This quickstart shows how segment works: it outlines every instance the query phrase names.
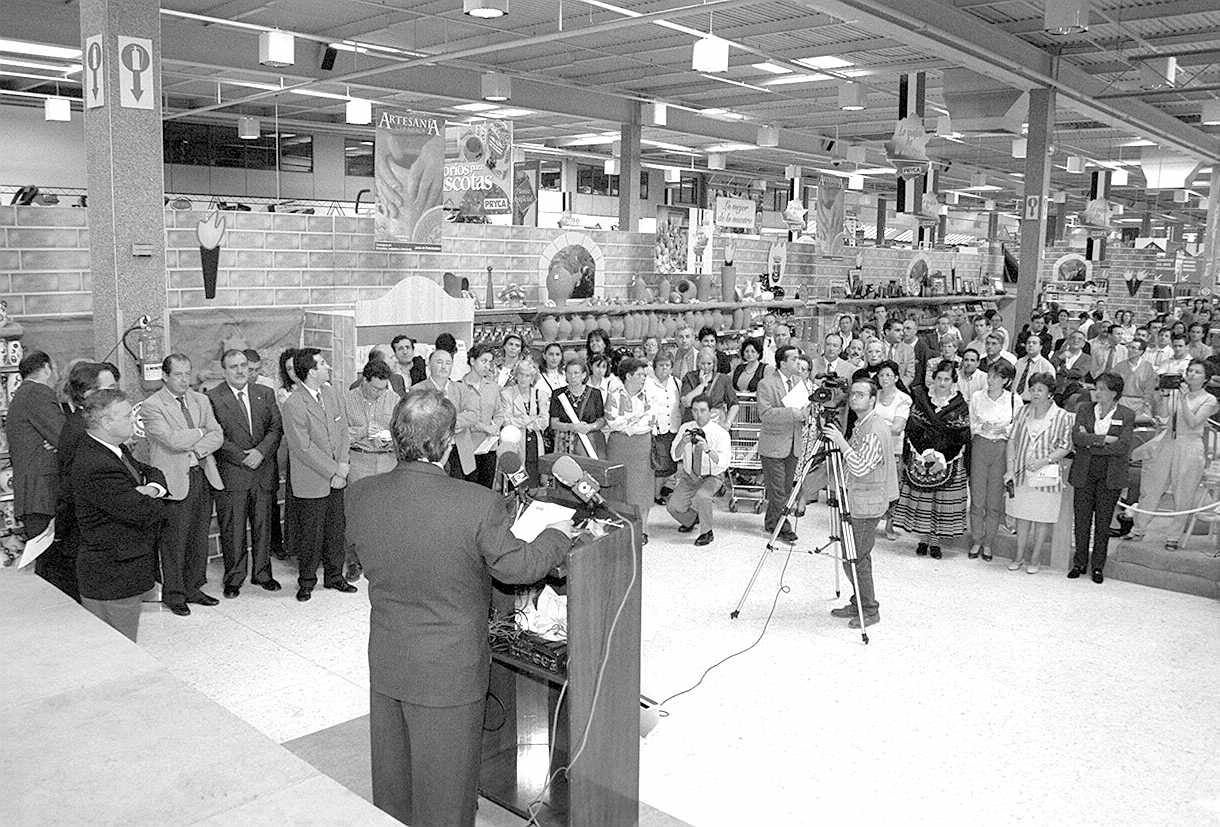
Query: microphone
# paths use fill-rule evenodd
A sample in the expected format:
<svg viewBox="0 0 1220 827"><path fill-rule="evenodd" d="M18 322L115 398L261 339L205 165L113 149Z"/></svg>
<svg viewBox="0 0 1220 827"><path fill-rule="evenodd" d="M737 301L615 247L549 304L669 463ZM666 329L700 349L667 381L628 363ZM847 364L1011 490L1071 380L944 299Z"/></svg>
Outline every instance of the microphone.
<svg viewBox="0 0 1220 827"><path fill-rule="evenodd" d="M562 485L571 490L583 503L608 507L605 500L600 493L600 486L598 482L582 470L577 462L569 456L565 455L558 458L552 466L552 474Z"/></svg>
<svg viewBox="0 0 1220 827"><path fill-rule="evenodd" d="M500 455L499 461L501 471L504 475L505 484L513 491L519 490L529 479L529 475L523 466L522 457L516 451L506 451Z"/></svg>

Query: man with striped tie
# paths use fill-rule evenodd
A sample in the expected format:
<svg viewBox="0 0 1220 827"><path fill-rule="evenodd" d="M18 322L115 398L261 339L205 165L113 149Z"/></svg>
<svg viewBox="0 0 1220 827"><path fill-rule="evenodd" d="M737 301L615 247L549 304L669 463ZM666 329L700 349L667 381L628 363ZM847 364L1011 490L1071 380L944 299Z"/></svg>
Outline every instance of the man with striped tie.
<svg viewBox="0 0 1220 827"><path fill-rule="evenodd" d="M694 542L696 546L709 545L714 539L712 527L713 499L722 487L722 477L731 461L731 443L729 433L712 419L710 399L701 393L692 400L690 409L694 419L682 424L671 445L671 456L679 465L674 488L667 502L667 510L679 522L679 533L689 533L698 525L702 530Z"/></svg>

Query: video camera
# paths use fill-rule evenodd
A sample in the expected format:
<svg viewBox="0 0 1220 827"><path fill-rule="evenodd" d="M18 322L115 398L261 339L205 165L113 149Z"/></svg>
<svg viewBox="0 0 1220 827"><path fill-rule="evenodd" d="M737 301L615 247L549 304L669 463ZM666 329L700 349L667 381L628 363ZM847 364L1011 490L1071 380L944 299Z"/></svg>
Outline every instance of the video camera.
<svg viewBox="0 0 1220 827"><path fill-rule="evenodd" d="M836 373L824 373L813 376L817 384L809 396L810 403L815 405L837 407L842 403L849 387L849 382Z"/></svg>
<svg viewBox="0 0 1220 827"><path fill-rule="evenodd" d="M1157 389L1160 391L1175 391L1180 389L1184 382L1183 376L1176 374L1163 374L1158 377L1158 382Z"/></svg>

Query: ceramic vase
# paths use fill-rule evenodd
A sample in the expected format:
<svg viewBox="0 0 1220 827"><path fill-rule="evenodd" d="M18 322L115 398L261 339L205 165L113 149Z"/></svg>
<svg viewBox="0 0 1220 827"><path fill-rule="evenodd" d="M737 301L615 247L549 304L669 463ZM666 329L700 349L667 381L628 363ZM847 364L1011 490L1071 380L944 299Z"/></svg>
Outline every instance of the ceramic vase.
<svg viewBox="0 0 1220 827"><path fill-rule="evenodd" d="M699 301L713 301L716 297L712 295L713 275L702 273L696 277L697 297Z"/></svg>
<svg viewBox="0 0 1220 827"><path fill-rule="evenodd" d="M539 328L543 341L548 342L556 340L559 328L559 325L555 317L547 315L543 318L539 324Z"/></svg>
<svg viewBox="0 0 1220 827"><path fill-rule="evenodd" d="M580 316L575 314L568 318L571 330L571 335L566 338L575 339L583 339L586 332L584 321Z"/></svg>
<svg viewBox="0 0 1220 827"><path fill-rule="evenodd" d="M720 300L726 302L731 302L736 301L736 276L735 267L731 265L722 265L720 276L721 282L721 293Z"/></svg>
<svg viewBox="0 0 1220 827"><path fill-rule="evenodd" d="M666 276L662 276L658 284L657 291L657 298L659 302L666 303L670 301L670 296L672 289L670 279Z"/></svg>
<svg viewBox="0 0 1220 827"><path fill-rule="evenodd" d="M611 335L611 316L603 314L597 320L597 326L604 332Z"/></svg>
<svg viewBox="0 0 1220 827"><path fill-rule="evenodd" d="M625 334L625 325L626 323L624 315L615 315L610 317L609 322L609 332L612 338L622 338Z"/></svg>

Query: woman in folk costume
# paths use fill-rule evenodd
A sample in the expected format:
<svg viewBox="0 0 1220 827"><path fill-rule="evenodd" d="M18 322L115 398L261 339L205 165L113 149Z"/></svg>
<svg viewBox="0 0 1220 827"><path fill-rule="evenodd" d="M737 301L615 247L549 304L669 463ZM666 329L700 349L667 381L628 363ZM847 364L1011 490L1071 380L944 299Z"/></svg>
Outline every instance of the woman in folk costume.
<svg viewBox="0 0 1220 827"><path fill-rule="evenodd" d="M606 442L602 430L606 424L602 392L587 385L587 372L584 362L574 360L565 366L566 386L554 392L551 398L549 411L552 429L555 435L555 452L606 459Z"/></svg>

